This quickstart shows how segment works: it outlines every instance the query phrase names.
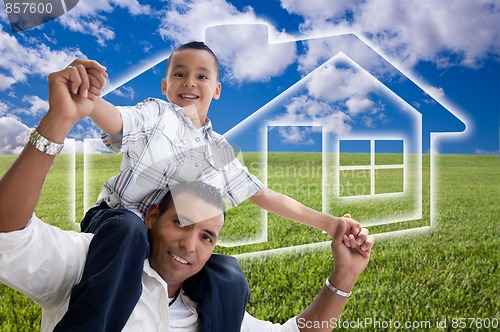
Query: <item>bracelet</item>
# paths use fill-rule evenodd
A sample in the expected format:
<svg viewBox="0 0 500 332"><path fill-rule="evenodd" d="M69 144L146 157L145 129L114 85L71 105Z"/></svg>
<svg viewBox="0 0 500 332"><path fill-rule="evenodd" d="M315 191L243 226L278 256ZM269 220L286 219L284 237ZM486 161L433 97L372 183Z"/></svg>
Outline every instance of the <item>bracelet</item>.
<svg viewBox="0 0 500 332"><path fill-rule="evenodd" d="M327 278L325 284L332 292L342 297L348 298L351 296L352 292L345 292L338 289L332 285L331 284L329 280L329 278Z"/></svg>
<svg viewBox="0 0 500 332"><path fill-rule="evenodd" d="M35 125L35 128L31 132L29 136L28 142L34 146L38 150L46 154L55 156L59 154L63 148L65 144L56 143L51 141L44 137L40 134Z"/></svg>

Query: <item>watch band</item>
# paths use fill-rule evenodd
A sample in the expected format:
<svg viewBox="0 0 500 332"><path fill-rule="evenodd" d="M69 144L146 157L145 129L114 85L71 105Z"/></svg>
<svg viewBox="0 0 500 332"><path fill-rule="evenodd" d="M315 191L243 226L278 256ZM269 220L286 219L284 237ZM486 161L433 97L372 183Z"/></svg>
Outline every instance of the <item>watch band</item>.
<svg viewBox="0 0 500 332"><path fill-rule="evenodd" d="M29 137L28 142L34 146L38 150L46 154L55 156L59 154L63 148L65 144L56 143L49 140L42 136L38 131L36 127L31 131Z"/></svg>
<svg viewBox="0 0 500 332"><path fill-rule="evenodd" d="M332 292L342 297L348 298L351 296L352 292L345 292L338 289L332 285L331 284L329 280L329 278L327 278L325 284Z"/></svg>

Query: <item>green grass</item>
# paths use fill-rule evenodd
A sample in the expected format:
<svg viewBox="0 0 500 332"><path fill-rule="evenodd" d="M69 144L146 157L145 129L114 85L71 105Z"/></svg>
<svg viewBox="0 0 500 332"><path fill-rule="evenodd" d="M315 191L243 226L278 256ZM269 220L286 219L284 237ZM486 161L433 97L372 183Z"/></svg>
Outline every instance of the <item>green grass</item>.
<svg viewBox="0 0 500 332"><path fill-rule="evenodd" d="M444 155L435 158L438 175L436 226L430 231L405 236L381 238L376 243L369 266L359 279L342 317L343 321L371 320L401 322L429 321L435 326L435 321L447 319L447 330L461 330L450 325L453 318L465 318L500 319L499 279L500 249L500 159L496 156L461 155ZM241 264L248 277L253 293L247 310L258 318L281 322L299 313L313 300L333 266L330 249L325 246L314 249L241 260ZM304 188L314 188L322 179L313 172L304 177L292 174L290 164L300 170L301 165L321 167L321 156L316 154L289 155L274 154L269 157L270 169L269 184L277 189L289 185L287 192L305 204L321 210L321 196L308 194ZM38 331L40 322L40 309L28 299L4 286L0 286L0 331ZM41 217L56 221L59 227L71 228L75 225L67 222L68 191L63 184L69 163L64 156L60 156L47 181L37 213ZM327 239L326 235L312 229L269 215L269 243L251 245L235 248L218 248L219 252L230 253L265 249ZM228 240L242 234L257 234L260 226L255 220L261 212L247 202L228 212L228 222L224 231ZM95 156L92 169L94 177L106 178L116 170L117 159L110 161L111 156ZM82 160L77 157L77 220L83 212L81 188ZM14 157L3 155L0 159L0 173L4 172ZM260 162L257 154L245 154L246 165ZM360 210L352 214L363 221L362 207L353 207ZM374 233L388 230L383 227L369 228ZM332 208L331 213L343 213L344 207ZM98 195L100 184L93 184L93 194ZM423 165L429 165L429 156L424 156ZM379 213L387 212L388 207L384 205ZM423 215L424 223L428 223L429 215ZM475 325L463 331L477 330ZM258 172L257 168L249 167L250 171ZM373 325L367 325L367 330L373 329ZM424 201L430 198L424 193Z"/></svg>

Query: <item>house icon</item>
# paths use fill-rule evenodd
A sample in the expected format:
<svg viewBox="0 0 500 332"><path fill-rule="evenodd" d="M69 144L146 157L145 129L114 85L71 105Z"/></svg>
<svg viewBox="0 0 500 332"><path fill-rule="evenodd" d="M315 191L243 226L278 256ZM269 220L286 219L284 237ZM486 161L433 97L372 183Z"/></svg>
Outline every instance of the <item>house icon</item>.
<svg viewBox="0 0 500 332"><path fill-rule="evenodd" d="M307 37L290 40L272 40L266 24L230 24L206 28L205 41L218 56L229 51L234 59L248 51L247 47L259 47L260 61L269 61L267 55L280 48L316 52L315 62L297 78L280 78L280 85L288 87L258 108L245 109L245 105L238 106L248 115L223 134L232 144L240 145L245 152L245 142L256 140L261 159L257 164L260 179L270 188L275 189L269 170L273 165L267 154L273 150L271 142L279 132L294 132L311 133L321 141L321 160L307 165L314 169L304 181L311 182L310 175L319 182L319 194L313 199L321 201L320 208L323 212L335 215L349 213L374 233L387 235L425 231L436 225L437 189L437 169L434 155L438 140L466 132L467 122L454 110L430 95L433 89L404 73L366 40L351 32L315 37ZM268 242L269 252L284 249L274 247L268 233L268 214L259 209L260 216L254 234L244 234L239 237L224 238L219 244L229 247ZM89 196L90 190L84 189L84 207L94 202ZM289 248L299 248L323 241L309 240ZM252 36L252 43L239 40L239 36ZM85 139L85 144L92 145L97 139ZM294 193L277 190L294 198ZM116 85L113 89L125 83L127 79ZM295 176L300 178L302 169ZM93 181L86 177L86 183ZM85 170L92 165L84 165Z"/></svg>
<svg viewBox="0 0 500 332"><path fill-rule="evenodd" d="M261 44L263 57L260 61L266 61L266 48L284 47L291 44L298 48L313 50L328 48L329 54L319 58L316 67L302 76L298 81L289 82L289 88L252 113L223 135L231 142L242 146L249 136L258 141L262 155L260 174L264 183L273 189L273 180L268 178L270 163L267 156L271 146L270 141L273 135L282 129L318 133L321 138L321 196L323 212L338 215L349 212L364 225L376 229L376 233L394 234L427 230L436 224L436 170L433 148L440 136L461 133L466 130L466 123L451 110L429 95L427 91L412 80L355 33L348 33L287 41L269 41L267 25L225 25L207 28L206 41L218 55L218 44L226 48L233 42L229 36L250 35ZM254 238L233 239L225 245L240 245L267 241L267 214L264 212L258 233ZM348 123L348 130L338 130L339 114L344 114L344 124ZM343 83L356 87L353 92L341 94ZM352 106L361 100L365 101L365 111ZM328 85L329 80L336 75L344 78L332 80L340 85ZM241 51L242 42L234 41L241 48L233 52ZM316 82L323 84L319 92ZM301 107L296 107L299 101L303 102ZM322 107L312 110L317 104ZM223 45L220 36L224 36Z"/></svg>

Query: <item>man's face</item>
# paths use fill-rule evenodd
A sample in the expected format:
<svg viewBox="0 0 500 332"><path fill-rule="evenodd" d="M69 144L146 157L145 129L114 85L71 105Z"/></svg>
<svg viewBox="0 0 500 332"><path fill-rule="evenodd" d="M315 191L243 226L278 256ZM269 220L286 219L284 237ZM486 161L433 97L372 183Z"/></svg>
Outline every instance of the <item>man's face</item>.
<svg viewBox="0 0 500 332"><path fill-rule="evenodd" d="M209 52L204 50L188 49L174 52L169 59L168 69L165 77L162 81L162 92L166 95L169 102L176 104L184 109L187 115L193 122L196 127L203 126L211 101L220 97L221 89L221 85L218 81L218 74L215 60Z"/></svg>
<svg viewBox="0 0 500 332"><path fill-rule="evenodd" d="M154 205L148 211L145 222L149 230L150 252L149 258L150 264L167 283L171 287L175 288L181 285L186 279L200 271L212 254L224 222L222 211L189 192L182 192L174 197L174 203L160 216L158 206Z"/></svg>

